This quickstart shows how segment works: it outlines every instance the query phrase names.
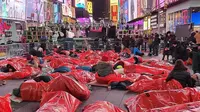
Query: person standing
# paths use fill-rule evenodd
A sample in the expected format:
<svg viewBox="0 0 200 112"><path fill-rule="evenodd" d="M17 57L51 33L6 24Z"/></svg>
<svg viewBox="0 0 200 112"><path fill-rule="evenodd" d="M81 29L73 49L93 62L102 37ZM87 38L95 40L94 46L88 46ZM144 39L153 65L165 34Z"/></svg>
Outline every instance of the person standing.
<svg viewBox="0 0 200 112"><path fill-rule="evenodd" d="M150 35L152 36L149 36L148 42L149 50L149 56L151 56L152 55L153 45L154 34Z"/></svg>
<svg viewBox="0 0 200 112"><path fill-rule="evenodd" d="M153 42L153 55L158 56L159 52L159 47L160 41L159 34L156 33L155 36L155 38Z"/></svg>

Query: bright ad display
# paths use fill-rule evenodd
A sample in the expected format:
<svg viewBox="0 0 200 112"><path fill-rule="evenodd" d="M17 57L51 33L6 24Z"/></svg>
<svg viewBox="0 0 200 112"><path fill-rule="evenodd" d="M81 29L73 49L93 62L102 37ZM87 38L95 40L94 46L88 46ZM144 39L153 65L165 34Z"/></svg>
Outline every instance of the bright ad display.
<svg viewBox="0 0 200 112"><path fill-rule="evenodd" d="M59 15L60 17L59 10L59 5L58 4L54 4L54 23L59 23L60 18Z"/></svg>
<svg viewBox="0 0 200 112"><path fill-rule="evenodd" d="M28 20L37 21L38 17L37 17L39 14L39 22L44 22L44 5L42 0L38 1L40 0L30 0L26 1L26 19Z"/></svg>
<svg viewBox="0 0 200 112"><path fill-rule="evenodd" d="M91 1L87 1L87 10L89 14L92 14L93 12L93 5Z"/></svg>
<svg viewBox="0 0 200 112"><path fill-rule="evenodd" d="M125 23L128 22L128 0L121 0L120 3L120 17L121 23Z"/></svg>
<svg viewBox="0 0 200 112"><path fill-rule="evenodd" d="M25 14L26 16L25 8L26 0L0 0L0 5L1 11L0 9L1 14L0 12L0 17L6 19L10 19L21 20L25 20Z"/></svg>
<svg viewBox="0 0 200 112"><path fill-rule="evenodd" d="M118 5L118 0L110 0L110 6L117 5Z"/></svg>
<svg viewBox="0 0 200 112"><path fill-rule="evenodd" d="M135 0L128 0L128 21L130 21L136 18L137 18L137 6L138 8L137 3L139 1Z"/></svg>
<svg viewBox="0 0 200 112"><path fill-rule="evenodd" d="M62 4L62 14L66 16L72 17L73 16L72 13L72 9L71 0L64 0L64 4Z"/></svg>
<svg viewBox="0 0 200 112"><path fill-rule="evenodd" d="M75 6L79 8L86 8L86 0L75 0Z"/></svg>
<svg viewBox="0 0 200 112"><path fill-rule="evenodd" d="M200 18L199 20L200 16L200 12L194 12L196 13L192 13L192 18L191 16L192 20L191 20L194 25L200 25Z"/></svg>
<svg viewBox="0 0 200 112"><path fill-rule="evenodd" d="M111 19L113 22L117 22L118 20L118 5L114 5L112 6L111 7Z"/></svg>

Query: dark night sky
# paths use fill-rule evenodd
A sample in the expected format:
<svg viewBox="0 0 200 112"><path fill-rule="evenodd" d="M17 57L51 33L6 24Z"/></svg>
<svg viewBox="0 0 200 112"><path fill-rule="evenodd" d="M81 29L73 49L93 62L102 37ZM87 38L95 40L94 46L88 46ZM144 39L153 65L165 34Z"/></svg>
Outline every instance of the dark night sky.
<svg viewBox="0 0 200 112"><path fill-rule="evenodd" d="M93 2L93 18L96 20L98 20L98 18L103 18L107 15L109 15L108 9L109 5L109 0L92 0Z"/></svg>

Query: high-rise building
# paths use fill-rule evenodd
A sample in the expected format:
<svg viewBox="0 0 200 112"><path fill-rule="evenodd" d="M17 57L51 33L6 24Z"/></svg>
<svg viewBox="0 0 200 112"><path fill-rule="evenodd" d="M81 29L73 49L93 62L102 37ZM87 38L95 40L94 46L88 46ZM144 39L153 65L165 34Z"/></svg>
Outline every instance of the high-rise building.
<svg viewBox="0 0 200 112"><path fill-rule="evenodd" d="M110 0L92 0L93 4L93 18L96 20L106 19L110 17L110 13L109 8L110 10L109 6L110 8Z"/></svg>

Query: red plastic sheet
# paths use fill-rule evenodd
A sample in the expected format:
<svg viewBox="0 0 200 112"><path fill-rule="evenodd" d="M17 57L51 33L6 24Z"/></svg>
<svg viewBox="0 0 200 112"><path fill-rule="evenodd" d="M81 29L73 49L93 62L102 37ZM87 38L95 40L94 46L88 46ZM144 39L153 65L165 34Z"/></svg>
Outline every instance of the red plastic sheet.
<svg viewBox="0 0 200 112"><path fill-rule="evenodd" d="M0 80L6 80L17 79L21 79L26 78L32 75L38 74L40 71L40 70L41 69L28 66L26 66L24 67L19 70L15 72L11 72L7 73L0 72Z"/></svg>
<svg viewBox="0 0 200 112"><path fill-rule="evenodd" d="M144 64L148 66L159 68L163 68L164 69L172 71L170 70L172 70L174 66L170 64L163 61L155 60L149 60L144 63Z"/></svg>
<svg viewBox="0 0 200 112"><path fill-rule="evenodd" d="M68 73L68 74L73 76L80 82L85 84L90 82L95 81L95 74L93 73L82 70L74 70Z"/></svg>
<svg viewBox="0 0 200 112"><path fill-rule="evenodd" d="M68 92L80 100L86 100L88 99L90 95L90 91L85 84L79 82L75 79L74 78L69 76L64 76L62 75L58 77L57 78L50 82L48 83L50 84L49 87L49 91L66 91Z"/></svg>
<svg viewBox="0 0 200 112"><path fill-rule="evenodd" d="M151 109L164 107L178 105L176 104L181 104L198 101L200 100L200 93L196 90L192 88L184 88L186 89L168 90L152 91L144 93L141 94L134 97L129 98L125 103L130 112L139 112L150 111Z"/></svg>
<svg viewBox="0 0 200 112"><path fill-rule="evenodd" d="M34 80L30 80L28 81L27 81L23 83L22 84L20 88L21 98L25 101L40 101L42 97L42 93L44 92L48 92L48 90L49 84L44 82L35 82Z"/></svg>
<svg viewBox="0 0 200 112"><path fill-rule="evenodd" d="M88 105L85 107L84 108L83 112L125 112L125 111L115 106L109 102L103 101L98 101L92 104Z"/></svg>
<svg viewBox="0 0 200 112"><path fill-rule="evenodd" d="M0 112L12 112L12 109L10 103L10 95L5 95L7 96L0 96Z"/></svg>
<svg viewBox="0 0 200 112"><path fill-rule="evenodd" d="M145 73L150 74L154 76L161 77L167 77L169 73L169 71L164 69L154 68L156 67L151 67L143 65L131 65L129 66L125 66L124 68L124 72L127 73L138 73L142 74Z"/></svg>
<svg viewBox="0 0 200 112"><path fill-rule="evenodd" d="M128 90L135 92L140 93L151 90L164 90L175 89L179 89L183 88L182 86L178 81L174 80L173 80L166 82L165 79L160 78L162 79L157 79L151 80L143 79L138 81L127 87Z"/></svg>
<svg viewBox="0 0 200 112"><path fill-rule="evenodd" d="M142 80L154 80L152 78L146 75L142 75L138 73L129 73L125 74L125 77L130 79L132 82L136 82Z"/></svg>
<svg viewBox="0 0 200 112"><path fill-rule="evenodd" d="M118 82L128 80L132 81L128 78L123 78L121 74L110 74L104 77L100 77L97 73L95 76L96 77L96 81L101 84L108 84L108 85L112 82Z"/></svg>
<svg viewBox="0 0 200 112"><path fill-rule="evenodd" d="M51 92L43 94L43 97L41 102L40 107L37 111L38 112L75 112L78 107L79 106L81 102L73 96L66 92L62 91L57 91L59 92Z"/></svg>
<svg viewBox="0 0 200 112"><path fill-rule="evenodd" d="M90 91L89 90L85 84L80 83L73 78L69 76L65 76L61 75L59 76L53 80L47 83L43 82L36 82L32 80L28 81L27 81L23 83L22 84L20 88L21 92L21 96L23 100L28 101L40 101L42 97L42 93L45 92L63 91L67 91L68 92L80 100L86 100L88 99L90 95Z"/></svg>
<svg viewBox="0 0 200 112"><path fill-rule="evenodd" d="M152 109L149 111L154 112L200 112L200 101L196 101L196 102L187 103L183 104L179 104L177 105L164 107Z"/></svg>

